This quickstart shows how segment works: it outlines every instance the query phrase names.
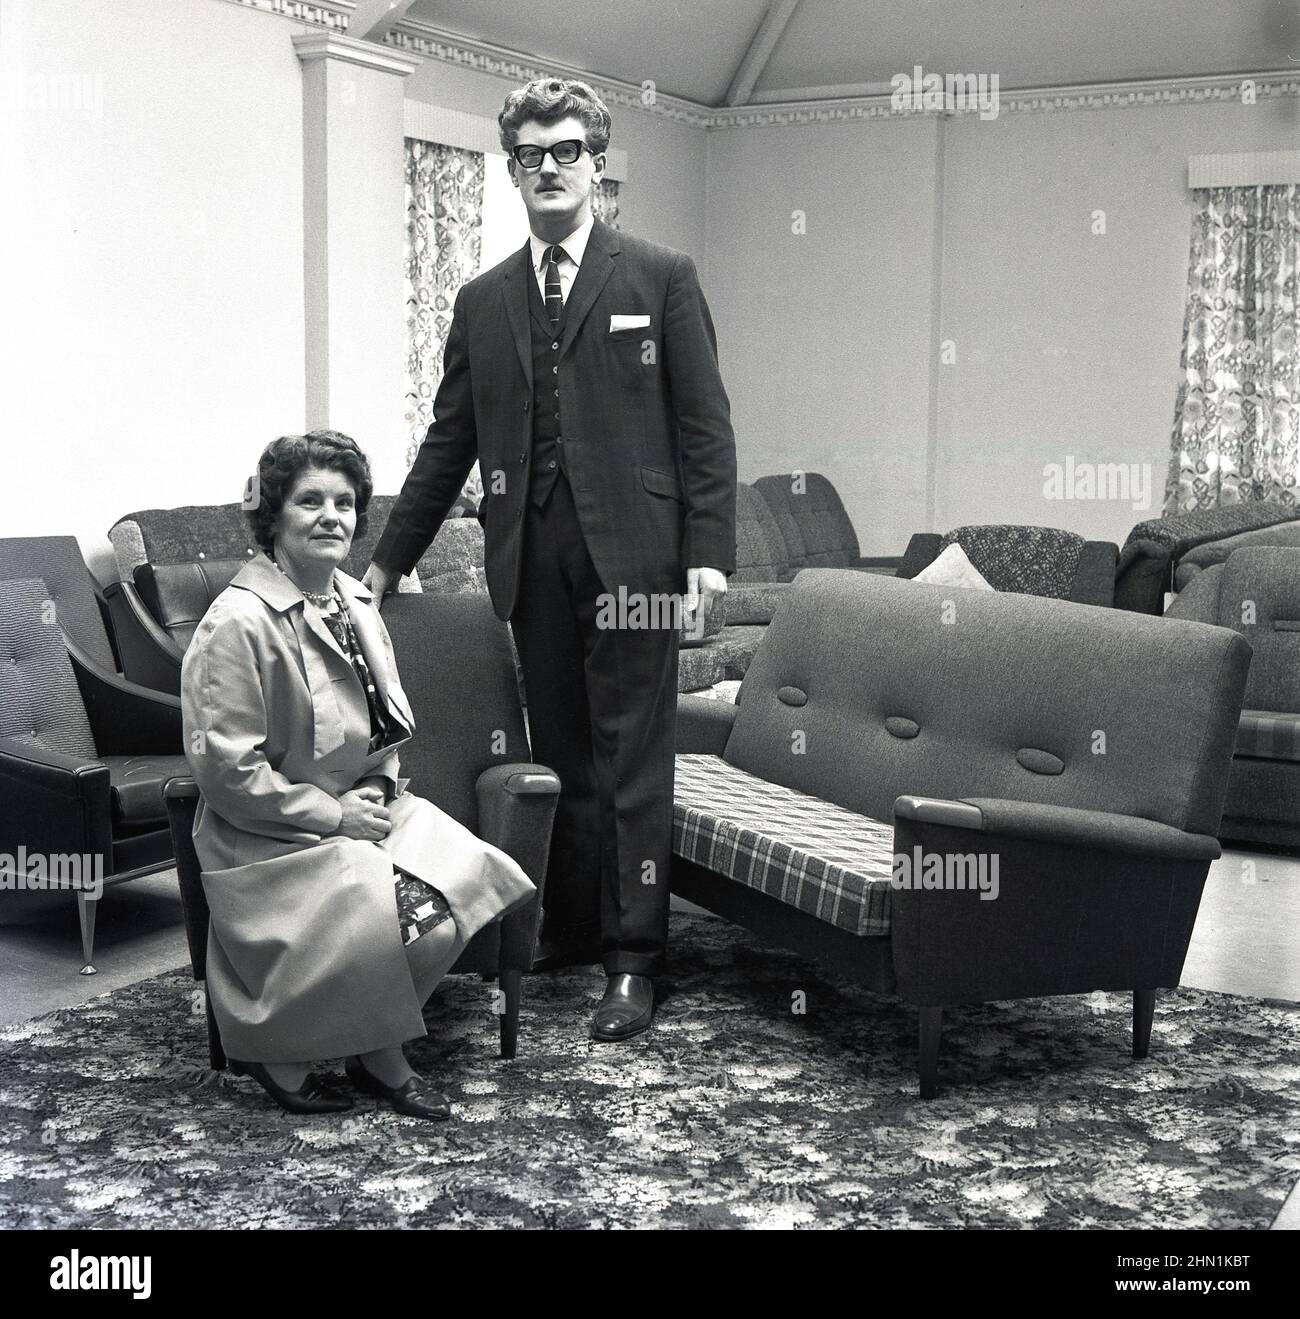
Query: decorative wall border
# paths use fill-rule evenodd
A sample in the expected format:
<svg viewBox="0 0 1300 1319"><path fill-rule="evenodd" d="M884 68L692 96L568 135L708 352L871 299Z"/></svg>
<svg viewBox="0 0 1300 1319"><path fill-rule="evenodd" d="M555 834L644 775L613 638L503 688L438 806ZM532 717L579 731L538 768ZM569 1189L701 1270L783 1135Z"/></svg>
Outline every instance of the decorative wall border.
<svg viewBox="0 0 1300 1319"><path fill-rule="evenodd" d="M401 20L387 36L386 44L408 54L453 64L505 79L522 81L555 73L589 80L612 108L631 109L664 117L705 130L806 125L948 114L952 111L894 111L888 94L758 103L733 107L715 107L659 93L648 104L640 85L598 76L562 63L538 64L535 57L466 38L414 20ZM999 112L1034 113L1240 102L1244 82L1253 82L1258 100L1300 96L1300 74L1295 70L1267 70L1248 73L1006 90L999 93ZM354 6L351 0L223 0L247 8L342 33L346 31Z"/></svg>

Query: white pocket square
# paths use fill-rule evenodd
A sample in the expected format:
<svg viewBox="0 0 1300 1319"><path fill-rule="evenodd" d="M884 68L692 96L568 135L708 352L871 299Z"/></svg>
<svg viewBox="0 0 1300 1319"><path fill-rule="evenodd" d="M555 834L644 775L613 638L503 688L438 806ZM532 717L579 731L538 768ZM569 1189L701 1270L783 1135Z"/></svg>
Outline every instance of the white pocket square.
<svg viewBox="0 0 1300 1319"><path fill-rule="evenodd" d="M622 331L634 329L649 328L650 324L650 315L611 315L609 329L610 334Z"/></svg>

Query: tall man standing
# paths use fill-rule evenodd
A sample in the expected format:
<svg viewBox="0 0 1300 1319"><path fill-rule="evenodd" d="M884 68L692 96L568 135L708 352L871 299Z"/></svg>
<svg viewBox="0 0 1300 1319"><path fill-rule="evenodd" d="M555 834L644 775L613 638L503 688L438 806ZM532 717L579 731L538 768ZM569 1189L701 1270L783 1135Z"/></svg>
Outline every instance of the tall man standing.
<svg viewBox="0 0 1300 1319"><path fill-rule="evenodd" d="M499 116L501 141L528 214L531 236L524 249L463 287L456 302L431 424L375 552L366 582L380 596L413 567L440 527L477 457L483 477L487 580L495 611L512 625L524 677L533 755L558 773L561 789L545 894L542 966L602 960L609 980L591 1027L596 1040L622 1040L647 1028L653 1016L653 978L662 970L668 925L678 633L670 616L635 602L683 596L687 618L709 612L724 593L735 555L735 448L712 322L691 259L593 220L592 194L603 173L611 120L599 96L580 80L541 79L510 93Z"/></svg>

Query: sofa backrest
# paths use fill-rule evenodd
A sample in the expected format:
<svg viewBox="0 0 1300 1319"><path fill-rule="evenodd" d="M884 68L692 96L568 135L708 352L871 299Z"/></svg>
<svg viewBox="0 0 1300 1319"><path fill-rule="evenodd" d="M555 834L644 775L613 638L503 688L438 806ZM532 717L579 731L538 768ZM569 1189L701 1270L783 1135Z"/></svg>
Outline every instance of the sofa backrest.
<svg viewBox="0 0 1300 1319"><path fill-rule="evenodd" d="M791 567L798 570L810 567L847 567L859 557L859 544L854 527L833 484L822 474L798 472L759 478L753 485L768 504L785 544Z"/></svg>
<svg viewBox="0 0 1300 1319"><path fill-rule="evenodd" d="M1152 542L1167 550L1175 561L1195 546L1227 537L1243 531L1300 519L1300 508L1278 502L1260 501L1248 501L1173 514L1135 524L1124 543L1123 549L1142 541Z"/></svg>
<svg viewBox="0 0 1300 1319"><path fill-rule="evenodd" d="M460 594L487 594L484 531L476 518L457 518L445 520L429 548L417 563L416 572L423 591L439 595Z"/></svg>
<svg viewBox="0 0 1300 1319"><path fill-rule="evenodd" d="M748 668L724 758L746 771L885 821L892 820L894 801L904 793L941 798L994 797L1123 813L1210 835L1217 831L1250 654L1242 638L1224 629L1024 595L958 590L868 574L814 571L801 574Z"/></svg>
<svg viewBox="0 0 1300 1319"><path fill-rule="evenodd" d="M1216 622L1242 634L1251 644L1253 656L1244 702L1248 708L1276 712L1300 712L1300 547L1274 547L1241 548L1228 558L1220 574Z"/></svg>
<svg viewBox="0 0 1300 1319"><path fill-rule="evenodd" d="M996 591L1016 592L1058 599L1070 599L1085 542L1080 534L1060 529L1031 525L996 524L961 526L946 533L941 540L939 553L950 544L959 544L974 566Z"/></svg>
<svg viewBox="0 0 1300 1319"><path fill-rule="evenodd" d="M734 582L779 582L792 566L779 528L767 501L751 484L738 483L737 490L736 531L736 570L730 579Z"/></svg>

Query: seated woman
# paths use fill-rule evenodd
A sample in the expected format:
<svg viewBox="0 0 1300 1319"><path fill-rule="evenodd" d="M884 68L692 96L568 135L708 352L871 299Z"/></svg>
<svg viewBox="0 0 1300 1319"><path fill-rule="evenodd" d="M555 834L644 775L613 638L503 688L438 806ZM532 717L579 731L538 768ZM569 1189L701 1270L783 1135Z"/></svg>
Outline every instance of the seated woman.
<svg viewBox="0 0 1300 1319"><path fill-rule="evenodd" d="M399 1112L432 1119L450 1116L448 1101L414 1074L402 1052L402 1042L425 1034L422 1005L477 929L531 898L536 890L517 863L408 790L396 754L415 729L385 626L365 586L337 569L364 523L373 487L367 460L354 441L333 431L276 439L261 456L248 516L259 552L206 611L183 663L182 700L187 757L202 796L193 833L212 919L206 973L212 1008L233 1070L255 1078L283 1107L298 1114L345 1110L353 1101L309 1069L313 1060L346 1056L345 1071L357 1088L387 1099Z"/></svg>

